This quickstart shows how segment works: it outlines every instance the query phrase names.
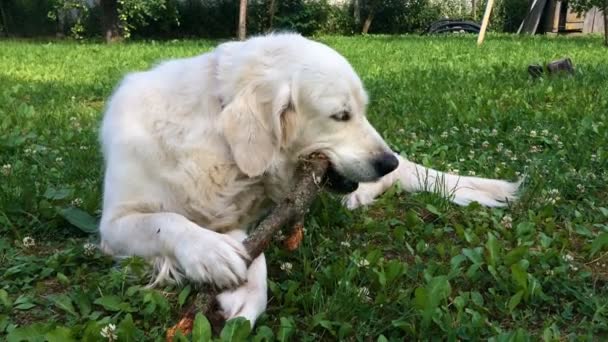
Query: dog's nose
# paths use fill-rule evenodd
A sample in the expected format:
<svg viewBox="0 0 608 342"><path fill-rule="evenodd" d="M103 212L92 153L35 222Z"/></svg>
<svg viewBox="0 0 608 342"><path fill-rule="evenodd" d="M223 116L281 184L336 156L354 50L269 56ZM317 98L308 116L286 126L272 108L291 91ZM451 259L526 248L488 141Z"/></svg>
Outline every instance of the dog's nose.
<svg viewBox="0 0 608 342"><path fill-rule="evenodd" d="M373 166L375 170L379 177L381 177L391 172L397 168L399 164L399 160L395 156L393 153L382 153L381 155L375 158L373 162Z"/></svg>

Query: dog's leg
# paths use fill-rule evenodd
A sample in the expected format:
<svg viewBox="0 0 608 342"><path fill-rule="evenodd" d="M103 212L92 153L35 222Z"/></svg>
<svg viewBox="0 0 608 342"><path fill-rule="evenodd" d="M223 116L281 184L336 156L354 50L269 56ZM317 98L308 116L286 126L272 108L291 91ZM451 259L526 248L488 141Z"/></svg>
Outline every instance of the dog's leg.
<svg viewBox="0 0 608 342"><path fill-rule="evenodd" d="M196 282L212 283L221 288L234 287L241 284L245 281L247 273L246 261L249 257L243 245L238 241L227 235L202 228L178 214L172 213L155 213L149 214L133 213L114 219L102 219L100 227L102 249L115 256L138 256L151 260L155 260L166 270L174 270L179 269L189 279ZM159 276L167 276L169 272L161 272Z"/></svg>
<svg viewBox="0 0 608 342"><path fill-rule="evenodd" d="M267 304L267 275L266 264L264 254L262 254L254 260L248 270L247 275L247 282L236 289L223 292L217 297L223 315L227 320L236 317L243 317L249 320L253 327L257 318L265 311ZM243 241L247 236L245 232L240 230L233 230L227 234L239 241Z"/></svg>
<svg viewBox="0 0 608 342"><path fill-rule="evenodd" d="M506 206L508 202L516 200L520 182L509 182L500 180L453 175L428 168L410 161L396 154L399 160L399 167L376 182L370 183L361 183L356 191L343 197L343 202L350 210L363 205L367 205L373 202L376 197L380 195L393 185L398 182L405 191L412 192L427 191L437 193L448 198L453 202L460 205L467 205L474 201L489 207L499 207Z"/></svg>

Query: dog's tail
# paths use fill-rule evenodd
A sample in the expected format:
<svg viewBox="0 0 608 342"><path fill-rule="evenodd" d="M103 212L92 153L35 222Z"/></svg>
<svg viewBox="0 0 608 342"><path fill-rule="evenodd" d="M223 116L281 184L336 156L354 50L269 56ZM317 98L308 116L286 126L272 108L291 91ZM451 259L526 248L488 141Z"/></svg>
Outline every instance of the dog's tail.
<svg viewBox="0 0 608 342"><path fill-rule="evenodd" d="M473 201L488 207L503 207L516 200L518 191L522 181L510 182L500 180L449 174L422 166L397 155L400 163L397 169L374 183L361 183L356 191L344 197L343 202L350 209L369 204L378 196L394 184L398 182L405 191L412 192L418 192L422 191L433 192L444 196L459 205L467 205Z"/></svg>

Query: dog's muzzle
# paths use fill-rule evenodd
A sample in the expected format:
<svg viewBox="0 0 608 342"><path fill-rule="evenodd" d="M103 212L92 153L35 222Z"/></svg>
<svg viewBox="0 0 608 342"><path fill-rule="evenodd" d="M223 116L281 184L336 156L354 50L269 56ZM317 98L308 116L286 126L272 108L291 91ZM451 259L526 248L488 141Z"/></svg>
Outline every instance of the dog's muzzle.
<svg viewBox="0 0 608 342"><path fill-rule="evenodd" d="M325 176L325 187L332 192L340 194L345 194L350 193L354 191L358 188L359 183L351 180L345 177L339 173L331 166L330 166Z"/></svg>
<svg viewBox="0 0 608 342"><path fill-rule="evenodd" d="M344 194L353 192L358 188L359 182L348 178L337 171L331 165L326 175L325 184L328 189L333 192ZM376 180L395 170L399 164L399 160L391 153L383 153L373 159L372 159L370 163L373 167L374 173L375 171Z"/></svg>

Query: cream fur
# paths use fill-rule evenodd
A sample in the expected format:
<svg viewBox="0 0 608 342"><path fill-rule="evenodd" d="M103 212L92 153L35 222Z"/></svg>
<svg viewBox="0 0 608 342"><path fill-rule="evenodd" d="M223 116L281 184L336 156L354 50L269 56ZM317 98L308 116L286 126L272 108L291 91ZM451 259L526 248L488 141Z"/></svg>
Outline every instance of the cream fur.
<svg viewBox="0 0 608 342"><path fill-rule="evenodd" d="M153 284L173 279L213 283L222 288L240 287L218 296L225 317L245 316L253 323L266 306L266 268L263 254L247 269L245 261L249 258L241 243L250 224L256 221L270 205L284 197L290 186L298 158L314 151L321 151L328 155L334 168L348 179L358 182L375 182L381 177L373 163L382 154L391 153L390 149L365 117L367 96L360 79L345 59L329 47L293 34L276 34L237 42L224 43L212 51L195 57L166 61L148 71L133 73L125 77L110 99L103 120L101 135L105 164L103 213L100 228L102 247L107 253L117 256L137 255L156 263L157 274ZM397 180L393 174L408 173L412 163L402 161L399 169L381 181L374 191L365 190L369 185L349 197L348 207L366 204ZM487 197L492 199L511 198L514 188L497 186L471 181L472 187L462 203ZM336 120L336 114L348 113L350 120ZM410 190L424 190L414 185Z"/></svg>

